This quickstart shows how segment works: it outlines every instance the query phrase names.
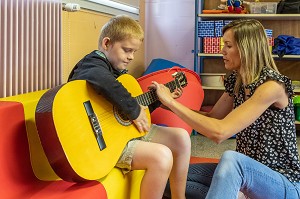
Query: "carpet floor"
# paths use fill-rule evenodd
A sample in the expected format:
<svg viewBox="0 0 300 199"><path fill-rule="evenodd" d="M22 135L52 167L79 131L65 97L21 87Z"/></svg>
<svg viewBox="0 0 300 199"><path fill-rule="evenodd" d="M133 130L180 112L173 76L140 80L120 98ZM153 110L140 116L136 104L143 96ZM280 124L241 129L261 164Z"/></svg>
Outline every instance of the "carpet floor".
<svg viewBox="0 0 300 199"><path fill-rule="evenodd" d="M197 157L217 158L220 158L223 152L227 150L235 150L236 145L236 141L235 138L231 138L222 142L221 144L217 144L204 136L200 134L196 134L191 136L191 141L192 145L191 150L191 155ZM300 153L300 136L298 132L297 133L297 139L298 149Z"/></svg>

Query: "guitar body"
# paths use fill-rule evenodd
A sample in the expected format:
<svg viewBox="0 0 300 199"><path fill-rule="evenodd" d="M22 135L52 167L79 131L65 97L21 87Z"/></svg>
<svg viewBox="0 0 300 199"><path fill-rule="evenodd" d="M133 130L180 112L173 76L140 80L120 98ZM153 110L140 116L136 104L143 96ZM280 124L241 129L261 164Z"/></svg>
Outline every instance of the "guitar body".
<svg viewBox="0 0 300 199"><path fill-rule="evenodd" d="M49 90L41 98L37 106L36 113L36 123L41 142L50 164L59 177L67 181L73 181L75 182L87 180L97 180L107 175L116 164L127 142L132 139L143 136L131 122L118 119L118 111L115 110L112 104L100 95L96 93L89 83L84 80L75 80ZM100 150L95 134L86 110L83 103L89 100L98 119L101 130L106 146L104 149ZM134 97L143 93L136 79L128 74L124 74L117 79ZM150 112L146 109L149 122L150 122Z"/></svg>

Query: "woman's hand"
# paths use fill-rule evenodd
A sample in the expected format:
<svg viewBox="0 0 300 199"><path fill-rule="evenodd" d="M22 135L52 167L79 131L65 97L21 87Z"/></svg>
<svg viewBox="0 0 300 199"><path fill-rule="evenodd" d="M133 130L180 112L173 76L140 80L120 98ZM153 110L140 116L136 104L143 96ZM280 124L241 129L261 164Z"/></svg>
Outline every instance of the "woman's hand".
<svg viewBox="0 0 300 199"><path fill-rule="evenodd" d="M180 88L176 88L172 94L171 92L173 99L176 99L182 96L183 91L181 87Z"/></svg>
<svg viewBox="0 0 300 199"><path fill-rule="evenodd" d="M171 95L173 99L176 99L182 96L183 90L180 86L179 88L176 88L171 94ZM147 88L150 90L156 90L156 87L153 83L154 82L156 81L153 81L152 84ZM162 83L161 85L163 85Z"/></svg>
<svg viewBox="0 0 300 199"><path fill-rule="evenodd" d="M162 84L158 84L156 81L152 81L152 83L151 87L155 89L158 97L159 97L159 99L163 105L168 106L169 103L176 98L180 97L182 94L182 90L181 88L177 89L172 93L170 91L166 86Z"/></svg>

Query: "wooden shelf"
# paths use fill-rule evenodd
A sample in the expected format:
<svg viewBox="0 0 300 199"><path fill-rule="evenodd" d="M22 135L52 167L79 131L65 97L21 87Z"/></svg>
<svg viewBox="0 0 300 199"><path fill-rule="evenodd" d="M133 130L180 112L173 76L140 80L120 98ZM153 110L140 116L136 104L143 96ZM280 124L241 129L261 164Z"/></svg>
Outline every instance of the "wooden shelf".
<svg viewBox="0 0 300 199"><path fill-rule="evenodd" d="M281 58L277 56L279 55L273 55L273 58L278 59L285 59L283 60L288 59L300 59L300 55L285 55ZM224 55L220 54L210 54L202 53L198 53L198 56L201 57L220 57L220 58Z"/></svg>
<svg viewBox="0 0 300 199"><path fill-rule="evenodd" d="M198 17L200 17L205 20L208 19L230 19L247 18L251 18L265 20L277 20L275 21L284 20L290 20L288 21L295 20L300 20L300 14L226 14L222 13L224 14L198 14Z"/></svg>
<svg viewBox="0 0 300 199"><path fill-rule="evenodd" d="M202 86L203 89L208 90L225 90L225 87L216 87L206 86Z"/></svg>
<svg viewBox="0 0 300 199"><path fill-rule="evenodd" d="M295 123L296 125L300 125L300 121L297 121L296 119Z"/></svg>

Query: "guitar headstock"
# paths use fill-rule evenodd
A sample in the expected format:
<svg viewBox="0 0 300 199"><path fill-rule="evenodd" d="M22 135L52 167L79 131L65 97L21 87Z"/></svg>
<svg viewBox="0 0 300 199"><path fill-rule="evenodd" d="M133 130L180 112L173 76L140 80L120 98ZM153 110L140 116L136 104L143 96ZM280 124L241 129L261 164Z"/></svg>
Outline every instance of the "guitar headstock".
<svg viewBox="0 0 300 199"><path fill-rule="evenodd" d="M174 80L176 84L177 89L179 87L183 87L187 86L187 79L184 72L176 72L171 75L176 79Z"/></svg>

